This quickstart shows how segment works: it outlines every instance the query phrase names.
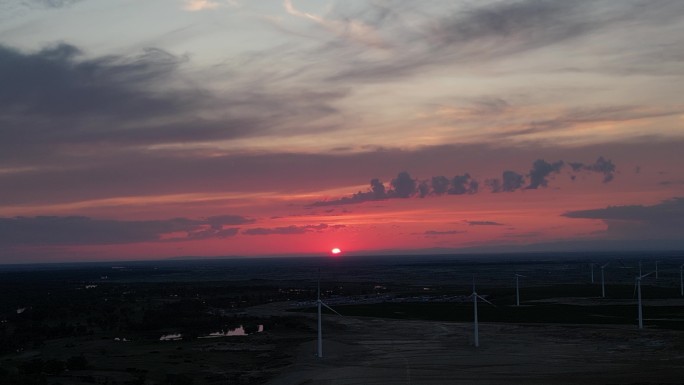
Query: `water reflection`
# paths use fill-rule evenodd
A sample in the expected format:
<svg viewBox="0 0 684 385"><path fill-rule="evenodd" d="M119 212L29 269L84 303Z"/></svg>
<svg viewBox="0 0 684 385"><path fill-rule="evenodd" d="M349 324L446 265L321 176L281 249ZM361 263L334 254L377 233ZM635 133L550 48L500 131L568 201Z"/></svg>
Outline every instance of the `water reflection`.
<svg viewBox="0 0 684 385"><path fill-rule="evenodd" d="M243 325L240 325L239 327L225 331L223 330L211 333L207 335L198 337L198 338L202 339L209 338L215 338L237 336L246 336L251 334L260 333L264 331L264 324L259 324L256 331L250 332L248 333ZM162 341L175 341L182 340L183 338L181 333L176 333L174 334L170 334L162 335L159 340Z"/></svg>
<svg viewBox="0 0 684 385"><path fill-rule="evenodd" d="M182 340L182 334L178 333L176 334L171 334L163 335L160 337L160 341L173 341Z"/></svg>
<svg viewBox="0 0 684 385"><path fill-rule="evenodd" d="M229 331L221 331L210 333L209 335L198 337L201 338L214 338L234 336L245 336L254 333L247 333L243 325L241 325L237 328L228 330ZM263 324L259 324L257 329L255 333L263 332L264 328Z"/></svg>

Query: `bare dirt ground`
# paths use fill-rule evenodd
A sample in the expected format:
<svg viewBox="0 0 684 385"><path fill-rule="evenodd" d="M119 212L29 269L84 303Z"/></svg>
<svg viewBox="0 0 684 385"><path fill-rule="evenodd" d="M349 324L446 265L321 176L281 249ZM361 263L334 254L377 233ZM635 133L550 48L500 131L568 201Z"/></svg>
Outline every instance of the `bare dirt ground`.
<svg viewBox="0 0 684 385"><path fill-rule="evenodd" d="M480 324L480 348L474 348L472 341L472 324L329 316L325 315L324 328L324 358L315 357L316 349L315 333L310 341L294 347L297 359L294 364L283 369L281 374L270 380L267 385L297 385L310 384L343 385L358 384L373 385L422 384L680 384L684 384L684 333L678 331L646 329L640 331L628 326L582 325L557 325ZM314 314L310 319L314 327L315 318Z"/></svg>

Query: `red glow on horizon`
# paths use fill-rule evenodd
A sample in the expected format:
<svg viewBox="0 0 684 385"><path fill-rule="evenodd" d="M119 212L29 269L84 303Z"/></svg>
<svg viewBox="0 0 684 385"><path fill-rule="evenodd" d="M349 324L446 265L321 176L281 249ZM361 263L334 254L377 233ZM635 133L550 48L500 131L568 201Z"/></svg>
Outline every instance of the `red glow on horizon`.
<svg viewBox="0 0 684 385"><path fill-rule="evenodd" d="M341 249L337 248L333 248L331 251L331 254L334 255L338 255L342 252Z"/></svg>

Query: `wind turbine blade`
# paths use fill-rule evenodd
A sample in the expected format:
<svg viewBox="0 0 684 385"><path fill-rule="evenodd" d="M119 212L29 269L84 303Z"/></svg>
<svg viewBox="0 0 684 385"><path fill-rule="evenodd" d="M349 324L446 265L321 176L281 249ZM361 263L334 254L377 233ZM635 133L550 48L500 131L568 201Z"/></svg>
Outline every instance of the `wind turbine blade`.
<svg viewBox="0 0 684 385"><path fill-rule="evenodd" d="M340 316L342 316L341 314L323 302L321 300L321 304L328 309L334 313Z"/></svg>
<svg viewBox="0 0 684 385"><path fill-rule="evenodd" d="M610 262L609 262L605 263L605 264L600 267L603 268L604 268L608 266Z"/></svg>
<svg viewBox="0 0 684 385"><path fill-rule="evenodd" d="M636 296L637 288L637 283L635 279L635 282L633 294L633 300Z"/></svg>
<svg viewBox="0 0 684 385"><path fill-rule="evenodd" d="M319 267L318 272L317 290L317 297L320 302L320 282L321 272Z"/></svg>
<svg viewBox="0 0 684 385"><path fill-rule="evenodd" d="M642 279L650 275L655 273L656 272L652 272L645 274L638 277L637 279Z"/></svg>
<svg viewBox="0 0 684 385"><path fill-rule="evenodd" d="M494 307L496 307L496 305L495 305L486 299L479 295L477 295L478 298L485 302Z"/></svg>

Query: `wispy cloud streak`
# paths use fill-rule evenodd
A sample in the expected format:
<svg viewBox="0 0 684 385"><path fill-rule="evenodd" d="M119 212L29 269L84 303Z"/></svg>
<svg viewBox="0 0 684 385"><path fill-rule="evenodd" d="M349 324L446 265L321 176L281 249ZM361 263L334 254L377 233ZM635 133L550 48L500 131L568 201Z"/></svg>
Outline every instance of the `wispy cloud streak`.
<svg viewBox="0 0 684 385"><path fill-rule="evenodd" d="M312 21L323 27L327 30L338 36L369 47L378 48L387 48L387 45L374 28L358 20L351 19L341 20L327 19L321 16L301 11L295 8L292 0L284 0L284 7L288 14Z"/></svg>
<svg viewBox="0 0 684 385"><path fill-rule="evenodd" d="M298 235L313 232L317 232L335 230L346 227L343 225L330 225L323 223L316 225L308 225L300 226L294 225L282 227L268 228L264 228L260 227L243 230L241 233L245 235Z"/></svg>
<svg viewBox="0 0 684 385"><path fill-rule="evenodd" d="M199 11L211 9L215 9L221 6L219 2L211 0L186 0L183 9L190 11Z"/></svg>
<svg viewBox="0 0 684 385"><path fill-rule="evenodd" d="M96 245L123 244L143 242L187 241L194 240L231 237L237 234L239 229L233 226L252 223L254 219L233 215L227 215L199 219L177 218L166 220L126 221L118 220L96 219L78 216L61 217L55 216L0 218L0 246L82 245Z"/></svg>

